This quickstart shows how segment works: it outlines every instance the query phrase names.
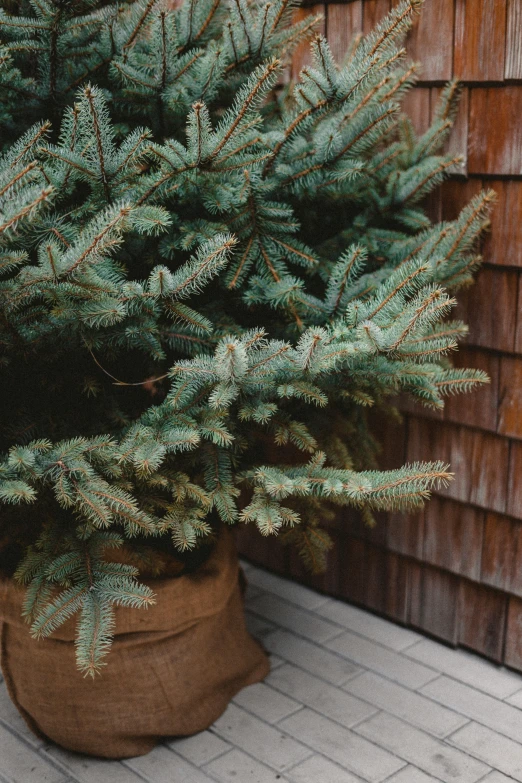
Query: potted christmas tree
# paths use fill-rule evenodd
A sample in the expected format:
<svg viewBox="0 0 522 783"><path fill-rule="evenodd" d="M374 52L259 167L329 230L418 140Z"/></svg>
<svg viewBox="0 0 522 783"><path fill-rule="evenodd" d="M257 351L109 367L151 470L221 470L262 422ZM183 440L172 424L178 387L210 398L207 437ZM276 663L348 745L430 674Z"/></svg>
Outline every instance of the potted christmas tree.
<svg viewBox="0 0 522 783"><path fill-rule="evenodd" d="M451 125L458 90L453 83L445 89L431 129L419 138L400 111L400 98L416 77L416 66L405 62L401 41L420 2L403 0L374 32L354 44L344 64L336 64L324 37L312 39L313 65L303 69L296 85L285 84L285 66L295 44L312 33L314 20L292 24L292 0L256 3L239 0L186 0L177 11L161 1L2 0L0 17L1 54L0 267L2 373L0 566L3 671L13 699L34 730L75 750L117 757L146 753L161 735L193 733L212 723L238 688L267 674L266 656L244 629L231 525L253 523L264 536L282 532L317 569L329 545L320 520L332 504L363 510L417 507L450 474L438 461L382 472L375 467L372 413L400 391L439 409L444 396L488 380L478 371L452 368L447 356L467 329L449 318L455 290L468 283L478 262L475 243L486 222L489 193L477 196L456 221L432 225L422 203L457 160L440 153Z"/></svg>

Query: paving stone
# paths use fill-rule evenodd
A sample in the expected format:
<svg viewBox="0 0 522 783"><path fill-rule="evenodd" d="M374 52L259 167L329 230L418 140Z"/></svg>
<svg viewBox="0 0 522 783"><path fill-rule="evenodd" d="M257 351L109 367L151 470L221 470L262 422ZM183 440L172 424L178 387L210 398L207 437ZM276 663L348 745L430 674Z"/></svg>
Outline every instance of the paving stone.
<svg viewBox="0 0 522 783"><path fill-rule="evenodd" d="M268 650L275 653L285 660L289 661L324 680L330 683L338 685L344 683L352 677L361 672L361 668L344 658L329 651L324 648L303 640L288 632L278 631L267 636L263 641Z"/></svg>
<svg viewBox="0 0 522 783"><path fill-rule="evenodd" d="M292 604L274 595L264 594L250 602L249 609L266 619L314 642L323 642L339 634L341 630L338 626L331 623L314 614L307 612Z"/></svg>
<svg viewBox="0 0 522 783"><path fill-rule="evenodd" d="M262 569L252 567L248 574L248 579L251 584L256 587L273 593L296 605L309 610L313 610L323 605L330 600L325 596L301 585L278 576Z"/></svg>
<svg viewBox="0 0 522 783"><path fill-rule="evenodd" d="M490 729L475 722L471 722L451 736L451 742L468 753L488 764L496 770L502 772L518 781L522 781L522 745L507 738Z"/></svg>
<svg viewBox="0 0 522 783"><path fill-rule="evenodd" d="M476 783L490 770L486 765L428 735L414 728L395 717L383 712L355 728L356 732L384 747L406 761L445 783Z"/></svg>
<svg viewBox="0 0 522 783"><path fill-rule="evenodd" d="M147 755L127 760L122 763L130 769L135 771L150 783L175 783L179 781L183 783L213 783L211 778L207 774L193 766L180 756L164 746L159 745ZM98 778L96 783L107 782L102 778Z"/></svg>
<svg viewBox="0 0 522 783"><path fill-rule="evenodd" d="M522 689L511 696L507 697L505 701L514 706L522 710Z"/></svg>
<svg viewBox="0 0 522 783"><path fill-rule="evenodd" d="M304 704L331 719L349 728L367 718L376 712L375 708L343 691L290 664L286 664L270 674L267 681L276 688L293 697L299 703Z"/></svg>
<svg viewBox="0 0 522 783"><path fill-rule="evenodd" d="M461 714L486 726L518 742L522 742L522 711L514 707L455 680L443 676L421 688L421 692Z"/></svg>
<svg viewBox="0 0 522 783"><path fill-rule="evenodd" d="M39 755L19 738L0 725L0 774L13 783L64 783L66 777L64 773L55 768L43 757Z"/></svg>
<svg viewBox="0 0 522 783"><path fill-rule="evenodd" d="M361 783L361 778L355 776L351 773L344 770L340 767L322 756L315 755L301 763L285 774L292 783Z"/></svg>
<svg viewBox="0 0 522 783"><path fill-rule="evenodd" d="M66 769L78 783L116 783L143 783L142 779L131 771L120 762L99 759L88 756L67 751L55 745L47 745L44 753Z"/></svg>
<svg viewBox="0 0 522 783"><path fill-rule="evenodd" d="M319 753L339 764L345 769L372 783L379 783L384 780L406 764L392 754L343 727L309 709L305 709L283 721L280 726L291 735L305 743Z"/></svg>
<svg viewBox="0 0 522 783"><path fill-rule="evenodd" d="M482 659L475 655L459 650L455 650L428 639L425 639L407 650L404 655L421 662L458 680L498 698L504 699L520 690L521 682L520 675L510 672Z"/></svg>
<svg viewBox="0 0 522 783"><path fill-rule="evenodd" d="M508 777L501 773L497 771L493 771L483 779L480 783L513 783L513 779Z"/></svg>
<svg viewBox="0 0 522 783"><path fill-rule="evenodd" d="M194 736L172 740L166 743L169 748L177 753L193 764L199 767L204 765L231 749L231 745L210 731L204 731Z"/></svg>
<svg viewBox="0 0 522 783"><path fill-rule="evenodd" d="M352 632L346 631L335 639L325 642L325 646L354 662L385 676L410 688L420 687L436 677L436 672L420 663L409 660L403 656L370 640L364 639Z"/></svg>
<svg viewBox="0 0 522 783"><path fill-rule="evenodd" d="M270 666L271 671L275 670L275 668L279 667L285 663L284 659L283 659L278 656L274 654L270 654L269 656Z"/></svg>
<svg viewBox="0 0 522 783"><path fill-rule="evenodd" d="M330 600L321 606L320 612L321 616L341 625L345 628L397 651L403 650L424 638L420 634L378 617L356 607L334 600Z"/></svg>
<svg viewBox="0 0 522 783"><path fill-rule="evenodd" d="M438 779L426 774L416 767L409 765L391 777L386 783L438 783L439 779ZM484 783L481 780L480 783Z"/></svg>
<svg viewBox="0 0 522 783"><path fill-rule="evenodd" d="M246 626L250 634L256 638L263 639L267 634L276 630L276 626L264 619L246 610L245 615Z"/></svg>
<svg viewBox="0 0 522 783"><path fill-rule="evenodd" d="M310 750L284 733L284 730L270 726L234 704L230 704L226 711L213 725L213 730L220 736L248 754L277 771L281 771L296 764L310 755Z"/></svg>
<svg viewBox="0 0 522 783"><path fill-rule="evenodd" d="M249 602L257 597L263 593L262 590L254 586L249 582L247 585L246 590L244 596L244 602L248 607Z"/></svg>
<svg viewBox="0 0 522 783"><path fill-rule="evenodd" d="M214 778L225 783L284 783L285 779L280 774L248 756L240 750L234 749L207 765L205 769Z"/></svg>
<svg viewBox="0 0 522 783"><path fill-rule="evenodd" d="M246 709L268 723L275 723L302 708L302 704L263 683L258 683L242 689L234 698L234 703Z"/></svg>
<svg viewBox="0 0 522 783"><path fill-rule="evenodd" d="M0 720L6 727L29 743L33 748L38 749L44 745L45 741L35 735L30 729L14 705L9 696L4 682L0 682Z"/></svg>
<svg viewBox="0 0 522 783"><path fill-rule="evenodd" d="M398 717L431 734L443 738L468 722L467 719L425 697L402 686L392 682L372 672L367 672L347 682L343 689L379 708ZM442 698L441 703L447 703ZM424 688L429 688L429 684Z"/></svg>

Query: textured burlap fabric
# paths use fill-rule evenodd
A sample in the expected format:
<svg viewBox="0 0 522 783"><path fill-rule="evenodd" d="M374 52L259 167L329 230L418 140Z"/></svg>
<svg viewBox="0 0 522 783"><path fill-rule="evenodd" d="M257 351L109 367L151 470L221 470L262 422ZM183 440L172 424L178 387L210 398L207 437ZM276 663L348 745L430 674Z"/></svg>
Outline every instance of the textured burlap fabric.
<svg viewBox="0 0 522 783"><path fill-rule="evenodd" d="M84 679L75 666L74 639L74 619L70 620L48 639L34 642L20 614L24 592L11 581L0 581L1 665L11 698L33 731L69 749L93 755L114 758L131 757L148 753L162 737L190 735L206 728L223 712L232 696L245 686L262 680L269 671L268 659L258 643L251 638L245 627L237 558L233 536L225 529L208 561L194 573L174 579L147 580L156 594L156 605L146 610L117 609L114 645L100 676Z"/></svg>

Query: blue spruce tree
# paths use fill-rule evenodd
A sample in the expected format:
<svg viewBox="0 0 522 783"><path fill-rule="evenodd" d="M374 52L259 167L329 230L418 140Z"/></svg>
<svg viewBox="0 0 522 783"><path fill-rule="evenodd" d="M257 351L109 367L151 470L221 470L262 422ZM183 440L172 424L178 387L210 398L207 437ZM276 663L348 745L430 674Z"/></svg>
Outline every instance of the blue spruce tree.
<svg viewBox="0 0 522 783"><path fill-rule="evenodd" d="M0 121L3 144L0 162L1 378L0 543L2 567L27 585L25 611L33 636L43 637L78 612L78 667L94 675L110 647L114 605L141 607L153 602L152 591L138 580L142 565L157 570L170 552L196 560L220 525L255 523L263 536L280 532L316 571L322 567L330 543L320 521L335 505L356 507L371 521L371 510L417 508L433 487L449 481L448 467L438 462L407 465L396 471L379 471L370 426L374 408L389 409L398 392L412 395L419 403L441 409L444 397L488 381L480 371L452 368L449 356L466 332L465 324L449 319L457 289L468 284L480 260L475 247L487 220L490 192L478 195L455 221L432 225L422 202L457 160L441 153L456 108L457 85L447 85L431 128L419 137L399 108L402 96L416 79L416 66L407 62L401 43L420 0L402 0L376 30L354 45L346 64L336 64L325 38L313 34L313 22L291 23L294 0L186 0L177 11L161 0L110 2L106 0L4 0L0 5ZM283 76L294 46L309 36L314 64L304 67L296 84L287 84Z"/></svg>

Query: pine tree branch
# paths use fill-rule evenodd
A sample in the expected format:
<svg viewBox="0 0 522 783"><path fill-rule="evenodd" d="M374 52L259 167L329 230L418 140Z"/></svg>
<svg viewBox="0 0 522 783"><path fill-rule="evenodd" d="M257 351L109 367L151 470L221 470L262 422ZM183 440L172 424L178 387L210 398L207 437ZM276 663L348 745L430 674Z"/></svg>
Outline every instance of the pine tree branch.
<svg viewBox="0 0 522 783"><path fill-rule="evenodd" d="M87 100L89 107L94 130L96 144L98 153L98 157L103 188L108 203L111 203L111 195L103 145L101 129L92 89L89 86L84 89L83 93Z"/></svg>
<svg viewBox="0 0 522 783"><path fill-rule="evenodd" d="M263 72L253 87L245 98L240 110L235 118L210 156L214 159L228 142L241 123L244 117L249 111L264 88L266 83L271 79L272 75L276 72L280 65L280 60L273 60L264 67Z"/></svg>
<svg viewBox="0 0 522 783"><path fill-rule="evenodd" d="M125 61L128 56L129 51L134 43L140 31L151 12L157 0L149 0L143 11L129 37L122 48Z"/></svg>

